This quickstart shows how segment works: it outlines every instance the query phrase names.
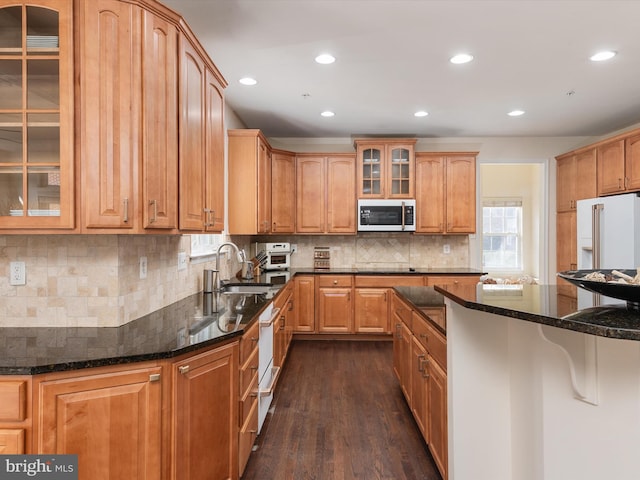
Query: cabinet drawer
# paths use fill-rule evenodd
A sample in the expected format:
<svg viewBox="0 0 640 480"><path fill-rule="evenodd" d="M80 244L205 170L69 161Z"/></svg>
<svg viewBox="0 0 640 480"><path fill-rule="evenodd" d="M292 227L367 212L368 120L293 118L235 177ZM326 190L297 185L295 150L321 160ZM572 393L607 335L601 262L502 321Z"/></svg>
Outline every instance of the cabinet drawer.
<svg viewBox="0 0 640 480"><path fill-rule="evenodd" d="M252 450L252 448L257 436L258 424L258 402L255 402L251 408L247 418L245 422L242 426L239 433L238 455L239 459L239 470L241 476L243 473Z"/></svg>
<svg viewBox="0 0 640 480"><path fill-rule="evenodd" d="M4 381L0 382L0 421L20 421L24 420L26 416L27 394L27 382L18 380L16 381Z"/></svg>
<svg viewBox="0 0 640 480"><path fill-rule="evenodd" d="M240 395L244 395L244 394L249 387L252 380L254 376L257 376L259 357L258 353L258 349L256 348L251 355L246 363L241 366L240 371L240 380L239 385L240 391Z"/></svg>
<svg viewBox="0 0 640 480"><path fill-rule="evenodd" d="M282 308L286 304L293 292L293 282L290 281L279 291L274 299L274 308Z"/></svg>
<svg viewBox="0 0 640 480"><path fill-rule="evenodd" d="M397 320L396 316L405 323L409 326L411 326L411 310L395 293L392 297L392 304L391 306L394 317L391 322L396 322Z"/></svg>
<svg viewBox="0 0 640 480"><path fill-rule="evenodd" d="M241 397L240 403L239 414L239 427L241 428L245 423L250 413L254 403L257 403L258 399L258 375L256 371L247 389L243 393Z"/></svg>
<svg viewBox="0 0 640 480"><path fill-rule="evenodd" d="M259 322L255 321L254 323L243 335L240 342L240 355L239 362L240 366L244 365L253 351L257 347L259 336Z"/></svg>
<svg viewBox="0 0 640 480"><path fill-rule="evenodd" d="M424 276L420 275L399 275L395 276L391 275L379 276L356 275L355 278L355 287L380 287L391 288L397 286L424 286L425 284Z"/></svg>
<svg viewBox="0 0 640 480"><path fill-rule="evenodd" d="M432 357L437 361L444 370L446 370L446 360L447 356L446 347L446 338L429 325L428 321L423 318L418 314L414 312L412 320L413 322L413 333L420 343L426 348L430 355Z"/></svg>
<svg viewBox="0 0 640 480"><path fill-rule="evenodd" d="M427 277L427 286L452 284L457 285L476 285L479 281L479 275L431 275Z"/></svg>
<svg viewBox="0 0 640 480"><path fill-rule="evenodd" d="M0 429L0 454L4 455L19 454L24 454L24 429Z"/></svg>
<svg viewBox="0 0 640 480"><path fill-rule="evenodd" d="M353 283L353 275L319 275L318 282L318 287L351 287Z"/></svg>

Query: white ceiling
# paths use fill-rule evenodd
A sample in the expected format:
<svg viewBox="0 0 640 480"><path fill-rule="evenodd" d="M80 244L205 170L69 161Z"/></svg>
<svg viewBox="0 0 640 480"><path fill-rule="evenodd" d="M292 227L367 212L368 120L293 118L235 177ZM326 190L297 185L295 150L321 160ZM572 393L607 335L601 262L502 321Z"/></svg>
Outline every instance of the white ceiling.
<svg viewBox="0 0 640 480"><path fill-rule="evenodd" d="M160 0L183 16L229 83L225 93L226 101L248 128L261 128L268 137L339 137L363 135L393 135L427 137L512 136L599 136L640 122L640 0L223 0ZM613 49L619 54L608 62L594 63L587 58L600 49ZM453 66L447 59L462 51L475 55L473 63ZM338 60L332 65L315 64L315 55L330 51ZM250 88L237 83L243 76L253 76L260 83ZM517 108L527 111L522 117L508 117L507 112ZM423 108L429 116L417 119L412 113ZM319 116L324 109L336 112L332 119Z"/></svg>

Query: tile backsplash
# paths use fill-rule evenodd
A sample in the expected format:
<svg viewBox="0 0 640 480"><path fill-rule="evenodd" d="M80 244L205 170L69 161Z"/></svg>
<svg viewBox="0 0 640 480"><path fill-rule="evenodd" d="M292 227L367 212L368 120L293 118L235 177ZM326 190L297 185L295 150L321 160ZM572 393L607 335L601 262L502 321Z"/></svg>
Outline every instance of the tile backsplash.
<svg viewBox="0 0 640 480"><path fill-rule="evenodd" d="M187 235L0 235L0 327L120 326L202 290L202 269L214 267L214 261L188 262L185 270L178 270L178 252L189 254L191 237ZM371 234L353 236L240 237L232 239L243 248L249 248L249 241L289 241L296 244L298 250L292 257L292 268L312 268L314 246L330 247L332 268L398 268L467 267L469 263L469 244L467 236L427 236L400 234ZM9 266L12 261L24 261L26 269L26 286L9 285ZM147 276L141 280L139 261L142 256L147 257ZM229 278L229 263L222 262L223 278ZM450 253L444 254L445 245L449 246Z"/></svg>

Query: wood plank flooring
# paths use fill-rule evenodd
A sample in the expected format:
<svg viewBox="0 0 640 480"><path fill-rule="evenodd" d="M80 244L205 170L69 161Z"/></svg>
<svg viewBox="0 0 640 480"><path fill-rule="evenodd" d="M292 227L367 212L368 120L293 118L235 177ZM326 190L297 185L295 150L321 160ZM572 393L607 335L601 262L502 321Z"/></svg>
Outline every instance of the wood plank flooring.
<svg viewBox="0 0 640 480"><path fill-rule="evenodd" d="M272 405L272 412L268 415L257 443L257 450L252 453L242 480L348 480L352 479L375 480L380 479L399 480L404 479L437 480L441 478L407 406L392 370L392 341L362 341L301 340L293 342Z"/></svg>

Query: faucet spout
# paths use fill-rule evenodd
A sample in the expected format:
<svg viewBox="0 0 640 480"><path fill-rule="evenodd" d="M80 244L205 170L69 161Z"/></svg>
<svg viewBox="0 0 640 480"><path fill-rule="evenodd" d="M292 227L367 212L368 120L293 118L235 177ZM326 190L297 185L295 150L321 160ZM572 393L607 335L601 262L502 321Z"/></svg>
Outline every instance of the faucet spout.
<svg viewBox="0 0 640 480"><path fill-rule="evenodd" d="M234 251L239 261L244 261L244 251L241 251L238 246L231 242L225 242L220 244L217 250L216 257L215 269L218 273L215 287L215 291L219 292L221 288L222 280L219 272L220 272L219 264L220 260L220 253L224 247L231 247Z"/></svg>

